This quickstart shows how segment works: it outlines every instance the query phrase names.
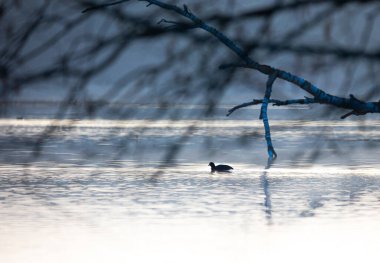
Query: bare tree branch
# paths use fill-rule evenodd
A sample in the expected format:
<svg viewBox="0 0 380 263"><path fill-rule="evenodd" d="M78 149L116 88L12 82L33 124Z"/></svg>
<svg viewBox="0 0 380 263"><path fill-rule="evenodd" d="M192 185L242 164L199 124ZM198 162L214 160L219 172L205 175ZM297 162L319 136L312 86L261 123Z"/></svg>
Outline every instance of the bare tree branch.
<svg viewBox="0 0 380 263"><path fill-rule="evenodd" d="M264 99L260 102L262 104L260 117L263 121L265 129L265 136L267 143L269 160L277 157L271 139L269 122L267 114L267 107L270 102L270 98L273 84L276 78L284 80L297 86L312 95L314 99L297 100L293 100L293 102L313 103L317 102L323 104L329 104L341 108L350 109L351 112L341 117L344 118L351 115L363 115L369 113L380 113L380 102L365 102L358 99L351 95L350 98L344 98L332 95L325 92L306 80L298 76L280 69L259 63L247 55L247 53L237 44L221 32L208 24L191 12L185 4L182 9L175 5L165 3L160 1L152 0L138 0L146 2L150 5L154 5L166 10L173 12L190 20L194 26L208 32L226 46L241 59L244 63L223 65L219 68L243 67L253 69L269 77L268 78ZM315 1L296 1L286 5L286 9L307 3L317 4L331 2L340 5L346 4L354 1L343 1L337 0L333 1L321 0ZM236 109L248 106L256 100L250 103L245 103L235 107L229 111L228 116ZM267 10L268 15L278 9L282 9L281 4L280 5ZM120 3L120 1L91 8L102 8L106 6ZM166 19L164 22L168 22Z"/></svg>
<svg viewBox="0 0 380 263"><path fill-rule="evenodd" d="M269 99L268 102L268 103L272 103L273 106L280 106L296 104L306 104L321 103L313 99L306 97L305 98L305 99L285 100L285 101L273 99ZM228 112L226 116L230 116L233 112L239 109L247 107L256 105L261 104L263 103L263 99L255 99L250 102L244 103L243 103L232 108L228 110Z"/></svg>
<svg viewBox="0 0 380 263"><path fill-rule="evenodd" d="M269 75L268 78L266 86L265 95L262 104L260 113L260 117L263 121L264 126L265 130L265 137L267 144L267 148L269 159L271 160L277 157L277 154L274 149L271 138L269 120L267 112L268 104L272 92L272 88L273 84L277 77L275 72L274 74Z"/></svg>
<svg viewBox="0 0 380 263"><path fill-rule="evenodd" d="M239 64L224 64L219 67L221 69L225 69L233 67L238 67L251 68L259 71L268 76L267 72L271 72L271 69L278 74L278 78L280 78L296 85L307 92L313 95L315 100L319 103L324 104L329 104L340 108L351 109L355 112L355 115L364 115L368 113L380 113L380 102L365 102L358 99L351 94L350 93L350 98L343 98L331 95L319 89L308 81L303 79L288 72L270 67L271 66L261 65L258 67L254 65L250 65L238 63Z"/></svg>

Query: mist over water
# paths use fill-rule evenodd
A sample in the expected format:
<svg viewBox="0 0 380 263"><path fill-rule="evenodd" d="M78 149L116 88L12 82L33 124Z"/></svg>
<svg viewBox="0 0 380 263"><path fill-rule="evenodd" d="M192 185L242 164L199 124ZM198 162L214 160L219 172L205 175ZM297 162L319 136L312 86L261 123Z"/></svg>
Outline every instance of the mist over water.
<svg viewBox="0 0 380 263"><path fill-rule="evenodd" d="M186 109L191 113L187 119L177 120L166 118L152 121L147 114L140 118L118 119L112 120L104 118L79 120L56 120L38 114L21 119L9 118L0 120L1 157L0 162L0 262L150 262L188 262L217 260L221 262L251 262L255 260L278 262L291 257L295 262L319 262L339 259L348 262L363 259L363 254L371 262L377 258L380 215L380 180L378 159L379 121L368 119L363 123L357 120L335 121L327 119L310 120L281 120L284 112L277 110L271 112L273 118L271 122L272 138L279 157L268 170L262 122L248 116L258 116L255 108L233 118L189 118L198 109ZM54 131L45 139L38 157L33 155L35 142L50 123L55 125ZM235 168L232 173L211 173L207 165L210 161L229 164ZM167 153L172 150L174 144L181 146L170 165L162 166ZM303 110L289 109L299 115Z"/></svg>

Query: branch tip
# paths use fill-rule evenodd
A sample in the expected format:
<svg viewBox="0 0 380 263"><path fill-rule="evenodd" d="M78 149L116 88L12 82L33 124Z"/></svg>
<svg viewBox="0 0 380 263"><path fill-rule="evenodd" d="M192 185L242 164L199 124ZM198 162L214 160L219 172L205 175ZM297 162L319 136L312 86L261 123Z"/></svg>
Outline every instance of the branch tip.
<svg viewBox="0 0 380 263"><path fill-rule="evenodd" d="M340 117L342 119L344 119L352 115L353 113L354 115L354 111L351 111L345 114Z"/></svg>
<svg viewBox="0 0 380 263"><path fill-rule="evenodd" d="M186 4L184 4L183 7L184 11L189 14L190 13L188 8Z"/></svg>
<svg viewBox="0 0 380 263"><path fill-rule="evenodd" d="M95 5L91 5L91 6L81 11L81 13L86 13L90 11L95 11L93 10L104 8L106 7L115 5L120 4L124 2L130 1L128 0L119 0L121 1L117 1L109 3L96 5L95 3Z"/></svg>

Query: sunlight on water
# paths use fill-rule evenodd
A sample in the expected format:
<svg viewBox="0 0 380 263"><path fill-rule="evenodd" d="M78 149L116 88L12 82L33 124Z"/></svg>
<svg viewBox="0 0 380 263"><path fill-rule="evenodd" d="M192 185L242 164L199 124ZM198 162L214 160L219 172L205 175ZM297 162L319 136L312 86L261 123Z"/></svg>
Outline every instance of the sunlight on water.
<svg viewBox="0 0 380 263"><path fill-rule="evenodd" d="M117 121L97 120L67 121L33 119L23 120L1 119L0 127L0 262L14 263L29 262L288 262L378 262L380 247L378 240L380 233L380 178L378 156L380 121L367 121L364 127L353 121L342 122L324 121L273 121L273 139L280 158L267 170L265 144L262 137L262 125L260 121ZM187 140L180 143L186 147L176 157L175 163L163 166L162 155L191 125L197 125L197 129L192 130ZM57 129L45 140L40 157L33 159L33 144L47 124L55 123ZM209 173L208 161L227 162L234 167L233 173ZM125 153L116 147L127 140Z"/></svg>
<svg viewBox="0 0 380 263"><path fill-rule="evenodd" d="M155 121L147 120L60 120L34 119L22 120L4 119L0 119L0 128L4 134L26 136L35 136L45 131L46 126L52 125L53 129L53 135L76 137L81 136L92 136L92 138L106 137L111 135L116 137L127 136L131 136L136 139L146 136L158 136L164 138L176 136L180 136L187 132L193 136L218 136L238 138L239 136L262 137L264 133L262 122L258 120L247 121L235 120L212 121L198 120L182 120L178 121L162 120ZM272 135L274 139L281 140L287 138L289 139L309 136L313 137L324 136L329 139L342 140L354 140L377 141L380 136L380 121L375 120L367 121L362 125L354 121L335 122L337 121L281 121L275 120L271 122Z"/></svg>
<svg viewBox="0 0 380 263"><path fill-rule="evenodd" d="M82 165L86 162L93 162L98 163L105 160L136 160L149 163L161 161L172 145L179 145L183 148L176 158L190 162L202 161L208 163L210 157L222 162L245 163L253 163L257 165L264 165L266 158L264 131L261 120L244 121L238 120L217 121L209 120L182 120L178 121L162 120L155 121L143 120L64 120L30 119L22 120L0 119L0 142L2 146L0 150L3 154L0 158L0 163L21 163L28 162L34 150L33 145L46 130L46 125L53 125L48 137L42 135L44 142L42 146L43 154L38 161L53 161L58 165L66 163L70 164L75 163ZM273 120L271 124L273 142L281 158L281 162L275 165L284 166L306 165L321 161L322 164L335 166L348 165L378 167L377 147L380 142L380 122L376 120L367 120L363 123L356 121L283 121ZM152 145L156 151L151 151ZM106 164L102 163L100 167Z"/></svg>
<svg viewBox="0 0 380 263"><path fill-rule="evenodd" d="M270 171L258 168L250 169L245 165L236 166L234 174L210 174L206 167L194 163L174 168L167 168L163 174L156 176L152 168L85 168L1 167L0 222L1 262L105 262L152 262L190 262L216 259L221 262L253 262L250 260L265 260L272 263L286 258L296 262L319 262L323 260L360 260L364 254L370 259L377 258L379 246L377 240L380 230L380 177L374 173L356 172L330 169L324 171L321 167L309 170L275 169Z"/></svg>

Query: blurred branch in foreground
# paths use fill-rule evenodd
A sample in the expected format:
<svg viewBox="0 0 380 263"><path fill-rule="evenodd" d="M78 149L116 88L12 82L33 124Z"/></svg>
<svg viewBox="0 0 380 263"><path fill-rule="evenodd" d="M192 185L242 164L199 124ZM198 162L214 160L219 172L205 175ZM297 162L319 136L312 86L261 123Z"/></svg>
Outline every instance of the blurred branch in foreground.
<svg viewBox="0 0 380 263"><path fill-rule="evenodd" d="M13 119L46 118L52 120L28 146L32 145L34 155L40 157L49 141L62 127L60 120L69 119L69 124L73 127L83 119L116 120L147 119L152 122L167 119L174 121L188 119L199 120L221 118L222 114L221 108L226 109L236 105L229 113L246 106L262 104L268 75L250 70L251 64L236 62L236 55L207 34L199 30L193 30L200 25L175 13L156 8L147 8L142 1L57 1L53 0L19 1L4 0L0 5L0 97L1 117ZM336 114L346 116L370 112L363 102L379 96L380 76L378 37L380 3L376 1L339 1L335 0L303 1L274 1L214 0L208 1L188 0L188 13L197 15L205 25L212 25L239 46L241 56L253 58L270 66L261 69L269 71L282 68L296 76L303 76L317 87L323 87L324 92L344 99L347 94L356 94L340 102L356 105L347 112L327 110L319 114L324 117ZM326 104L326 100L319 99L313 95L304 99L303 89L294 89L292 82L281 80L281 74L277 74L275 86L267 102L277 106L303 104L313 107L313 116L318 117L314 105ZM169 152L163 155L163 160L169 162L177 156L191 132L198 131L195 122L192 127L173 142L173 154ZM109 159L119 158L130 150L129 144L133 144L129 136L122 136L122 131L114 129L121 139L114 146L117 150ZM257 139L259 129L235 136L237 141L246 142L247 138ZM182 109L183 105L198 105L200 109L185 115ZM139 105L149 105L153 110L147 114L143 113ZM84 145L84 160L90 151L102 151ZM137 131L145 132L149 127L142 121ZM80 11L90 7L100 7L84 14ZM230 64L229 69L221 71L217 66ZM207 136L206 141L211 144L214 138ZM336 143L331 139L330 146L336 148ZM179 1L166 1L171 5ZM241 118L242 110L235 118ZM318 152L317 143L314 150ZM286 119L293 117L287 114ZM249 144L241 143L248 148Z"/></svg>

